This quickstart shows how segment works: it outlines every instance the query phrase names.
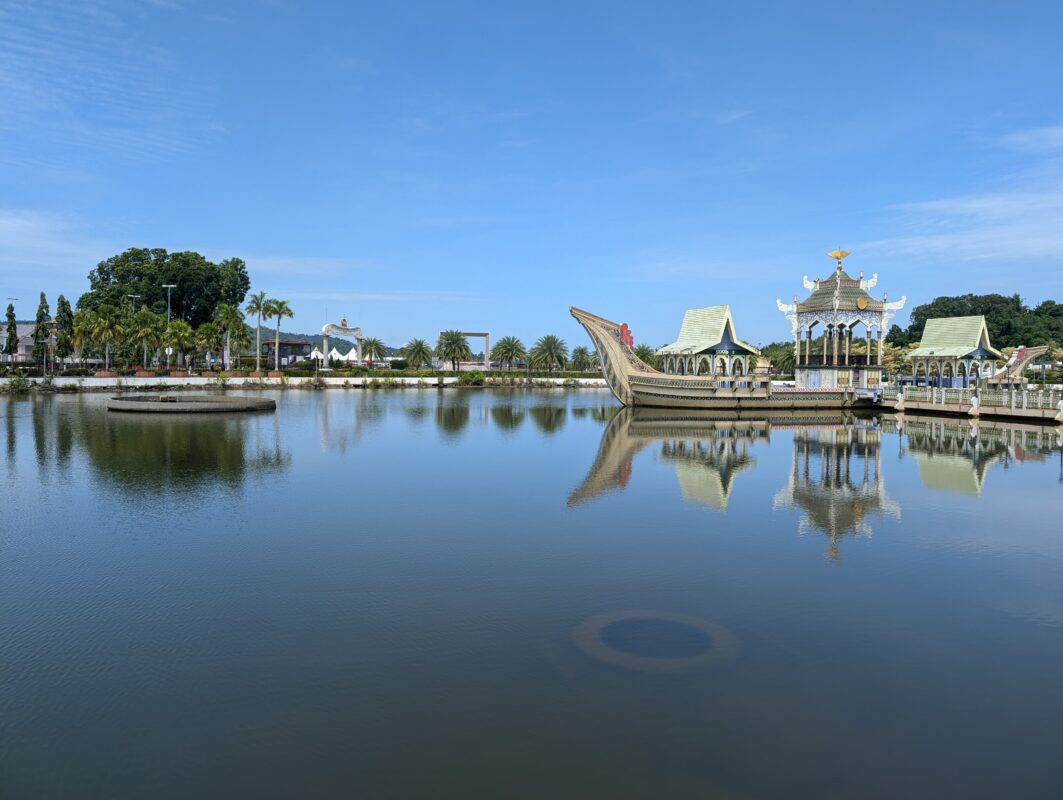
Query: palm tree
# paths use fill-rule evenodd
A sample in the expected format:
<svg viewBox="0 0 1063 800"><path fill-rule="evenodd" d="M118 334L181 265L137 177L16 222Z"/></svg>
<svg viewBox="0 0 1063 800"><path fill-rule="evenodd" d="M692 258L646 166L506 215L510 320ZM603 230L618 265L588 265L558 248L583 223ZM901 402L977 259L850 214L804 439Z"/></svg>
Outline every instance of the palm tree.
<svg viewBox="0 0 1063 800"><path fill-rule="evenodd" d="M571 355L570 364L571 369L575 371L588 371L590 368L590 354L587 348L581 345L573 348Z"/></svg>
<svg viewBox="0 0 1063 800"><path fill-rule="evenodd" d="M430 346L425 340L416 338L411 340L401 349L401 353L411 367L415 369L431 365L432 357L432 351Z"/></svg>
<svg viewBox="0 0 1063 800"><path fill-rule="evenodd" d="M563 369L567 361L568 353L567 346L563 339L555 335L544 335L535 344L530 351L531 365L537 368L544 368L552 371L556 368Z"/></svg>
<svg viewBox="0 0 1063 800"><path fill-rule="evenodd" d="M267 319L276 318L277 322L275 345L275 370L280 371L280 332L281 322L283 318L294 318L294 313L286 300L276 299L268 299L262 316Z"/></svg>
<svg viewBox="0 0 1063 800"><path fill-rule="evenodd" d="M245 309L246 313L250 315L257 315L256 334L256 364L255 368L256 372L260 371L261 335L261 323L270 302L265 292L261 291L252 295Z"/></svg>
<svg viewBox="0 0 1063 800"><path fill-rule="evenodd" d="M146 371L148 367L148 356L149 350L154 350L161 344L165 331L165 319L145 306L133 315L130 339L133 344L141 346L143 354L143 366Z"/></svg>
<svg viewBox="0 0 1063 800"><path fill-rule="evenodd" d="M230 354L230 359L232 359L232 353L236 352L236 364L238 369L241 368L242 354L251 346L251 341L250 330L246 324L242 324L228 331Z"/></svg>
<svg viewBox="0 0 1063 800"><path fill-rule="evenodd" d="M436 348L436 356L451 362L454 371L458 371L459 361L470 359L472 354L467 338L458 330L447 330L440 333Z"/></svg>
<svg viewBox="0 0 1063 800"><path fill-rule="evenodd" d="M651 346L644 344L638 344L633 351L634 355L646 364L657 369L657 360L655 351Z"/></svg>
<svg viewBox="0 0 1063 800"><path fill-rule="evenodd" d="M369 360L371 367L373 361L383 359L386 351L383 343L380 339L373 337L368 337L362 340L362 353L363 357Z"/></svg>
<svg viewBox="0 0 1063 800"><path fill-rule="evenodd" d="M595 350L590 353L590 362L591 368L597 370L601 368L601 358L596 348Z"/></svg>
<svg viewBox="0 0 1063 800"><path fill-rule="evenodd" d="M498 340L491 351L491 358L507 365L507 368L512 369L514 362L519 361L524 361L527 357L527 351L520 339L514 336L505 336Z"/></svg>
<svg viewBox="0 0 1063 800"><path fill-rule="evenodd" d="M212 322L204 322L195 330L195 343L198 353L202 355L205 365L209 366L209 354L215 352L220 349L222 338L222 333L218 326Z"/></svg>
<svg viewBox="0 0 1063 800"><path fill-rule="evenodd" d="M226 304L221 304L215 309L214 322L223 334L225 342L225 358L224 365L227 370L231 367L232 334L236 330L244 327L244 317L237 306Z"/></svg>
<svg viewBox="0 0 1063 800"><path fill-rule="evenodd" d="M177 351L177 362L179 366L183 359L183 352L193 346L195 339L194 332L190 325L183 320L175 319L170 322L166 330L164 337L164 342Z"/></svg>
<svg viewBox="0 0 1063 800"><path fill-rule="evenodd" d="M98 307L94 316L91 334L94 341L104 344L105 357L104 366L105 370L109 368L111 343L122 334L119 312L116 308L110 305L105 304Z"/></svg>
<svg viewBox="0 0 1063 800"><path fill-rule="evenodd" d="M87 309L80 309L74 313L72 340L77 359L83 363L84 350L86 346L91 345L93 338L93 331L95 324L95 315Z"/></svg>

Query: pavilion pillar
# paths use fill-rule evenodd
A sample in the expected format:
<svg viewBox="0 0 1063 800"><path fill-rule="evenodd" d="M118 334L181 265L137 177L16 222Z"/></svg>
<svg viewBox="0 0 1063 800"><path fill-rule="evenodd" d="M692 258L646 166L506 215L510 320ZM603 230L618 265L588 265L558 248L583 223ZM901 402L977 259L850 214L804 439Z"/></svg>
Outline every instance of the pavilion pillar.
<svg viewBox="0 0 1063 800"><path fill-rule="evenodd" d="M849 366L849 360L850 356L852 332L850 328L846 328L844 336L845 340L844 345L845 350L844 357L844 362L845 366Z"/></svg>
<svg viewBox="0 0 1063 800"><path fill-rule="evenodd" d="M882 329L880 326L877 333L877 365L882 367L883 345L883 336Z"/></svg>
<svg viewBox="0 0 1063 800"><path fill-rule="evenodd" d="M801 332L799 327L795 334L795 348L794 352L795 358L795 365L799 365L801 357Z"/></svg>
<svg viewBox="0 0 1063 800"><path fill-rule="evenodd" d="M836 325L832 333L833 347L833 357L832 364L836 367L839 363L839 335L837 326Z"/></svg>
<svg viewBox="0 0 1063 800"><path fill-rule="evenodd" d="M872 350L871 329L869 325L866 329L866 354L865 359L866 366L872 366Z"/></svg>
<svg viewBox="0 0 1063 800"><path fill-rule="evenodd" d="M811 326L809 326L806 332L805 359L805 365L808 366L810 362L810 357L812 346L813 331Z"/></svg>

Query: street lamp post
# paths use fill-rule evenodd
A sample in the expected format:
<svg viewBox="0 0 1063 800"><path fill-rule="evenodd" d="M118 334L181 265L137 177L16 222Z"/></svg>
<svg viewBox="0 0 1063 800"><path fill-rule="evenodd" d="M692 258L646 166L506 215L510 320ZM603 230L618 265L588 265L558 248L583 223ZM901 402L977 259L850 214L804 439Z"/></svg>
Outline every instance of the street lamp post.
<svg viewBox="0 0 1063 800"><path fill-rule="evenodd" d="M171 319L171 290L177 286L174 284L165 284L161 287L167 289L167 326L169 326ZM171 367L170 360L171 348L167 347L167 368Z"/></svg>

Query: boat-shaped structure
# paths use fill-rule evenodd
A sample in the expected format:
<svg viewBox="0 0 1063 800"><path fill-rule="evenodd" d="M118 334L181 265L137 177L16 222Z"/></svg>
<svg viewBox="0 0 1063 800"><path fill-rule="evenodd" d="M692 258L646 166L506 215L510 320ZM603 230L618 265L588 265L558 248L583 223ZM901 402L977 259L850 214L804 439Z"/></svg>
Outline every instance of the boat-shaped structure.
<svg viewBox="0 0 1063 800"><path fill-rule="evenodd" d="M620 324L571 306L570 313L586 330L598 352L603 375L611 391L624 406L671 408L761 410L834 409L851 407L857 398L852 388L812 389L773 386L768 375L677 375L660 372L639 359L632 350L629 336L625 335Z"/></svg>

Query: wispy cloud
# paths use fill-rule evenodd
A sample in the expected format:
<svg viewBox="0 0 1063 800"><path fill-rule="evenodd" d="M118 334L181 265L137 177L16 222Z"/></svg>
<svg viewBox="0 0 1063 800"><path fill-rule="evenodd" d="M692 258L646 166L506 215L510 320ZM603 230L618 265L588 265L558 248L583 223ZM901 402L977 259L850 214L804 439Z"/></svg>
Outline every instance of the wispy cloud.
<svg viewBox="0 0 1063 800"><path fill-rule="evenodd" d="M81 279L102 259L116 252L117 244L113 241L91 234L83 223L75 217L26 209L0 209L0 270L13 275L20 273L24 275L31 271L38 275L42 273Z"/></svg>
<svg viewBox="0 0 1063 800"><path fill-rule="evenodd" d="M381 290L334 292L302 291L289 291L285 293L290 300L352 302L454 302L458 301L467 302L473 298L466 293L446 290L400 290Z"/></svg>
<svg viewBox="0 0 1063 800"><path fill-rule="evenodd" d="M1053 156L1053 150L1063 149L1063 129L1063 125L1011 133L999 140L1002 145L1028 151L1038 156L1024 172L1012 176L1000 186L989 191L901 204L891 208L895 215L890 224L897 230L893 236L861 244L861 249L889 255L973 263L983 262L998 267L1021 263L1032 273L1055 278L1063 264L1063 166Z"/></svg>
<svg viewBox="0 0 1063 800"><path fill-rule="evenodd" d="M1037 153L1048 153L1058 151L1063 151L1063 124L1054 126L1042 127L1009 133L1000 139L1001 144L1012 149Z"/></svg>
<svg viewBox="0 0 1063 800"><path fill-rule="evenodd" d="M188 82L177 54L138 32L139 27L148 14L167 14L184 10L184 2L156 2L151 5L121 7L107 0L40 3L0 0L0 147L7 165L16 165L28 158L71 161L86 151L122 159L146 159L190 152L223 133L210 117L209 87Z"/></svg>

